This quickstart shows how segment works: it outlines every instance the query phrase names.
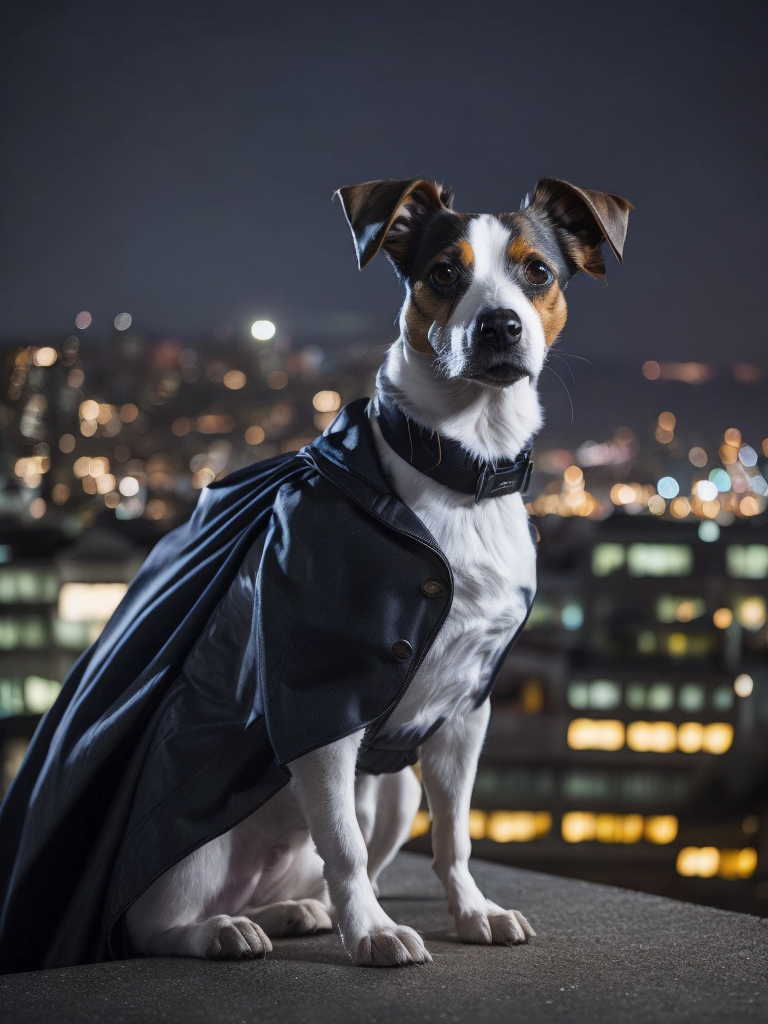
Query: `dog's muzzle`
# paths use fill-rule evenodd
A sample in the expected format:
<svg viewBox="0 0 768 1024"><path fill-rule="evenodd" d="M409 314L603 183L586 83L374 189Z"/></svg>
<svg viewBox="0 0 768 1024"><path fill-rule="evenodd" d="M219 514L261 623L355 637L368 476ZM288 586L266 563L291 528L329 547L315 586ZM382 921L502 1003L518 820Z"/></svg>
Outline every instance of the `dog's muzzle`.
<svg viewBox="0 0 768 1024"><path fill-rule="evenodd" d="M526 365L520 345L523 335L522 321L513 309L496 309L479 314L472 336L472 359L464 376L481 383L498 387L505 387L530 374L530 368Z"/></svg>
<svg viewBox="0 0 768 1024"><path fill-rule="evenodd" d="M511 346L515 346L521 340L523 328L520 319L515 311L508 309L500 309L483 314L478 318L478 322L475 332L475 340L481 345L496 351L506 352Z"/></svg>

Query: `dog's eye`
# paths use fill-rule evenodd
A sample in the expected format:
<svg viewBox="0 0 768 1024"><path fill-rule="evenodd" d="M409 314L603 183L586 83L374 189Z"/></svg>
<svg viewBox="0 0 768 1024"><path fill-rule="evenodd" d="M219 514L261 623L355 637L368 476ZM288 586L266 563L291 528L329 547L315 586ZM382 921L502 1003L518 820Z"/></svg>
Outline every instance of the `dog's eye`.
<svg viewBox="0 0 768 1024"><path fill-rule="evenodd" d="M440 290L451 290L456 284L459 277L459 271L454 265L448 262L442 262L435 265L432 269L429 276L429 281Z"/></svg>
<svg viewBox="0 0 768 1024"><path fill-rule="evenodd" d="M528 262L525 267L524 272L525 277L528 282L533 285L540 286L547 284L552 278L552 273L547 265L540 260L535 259Z"/></svg>

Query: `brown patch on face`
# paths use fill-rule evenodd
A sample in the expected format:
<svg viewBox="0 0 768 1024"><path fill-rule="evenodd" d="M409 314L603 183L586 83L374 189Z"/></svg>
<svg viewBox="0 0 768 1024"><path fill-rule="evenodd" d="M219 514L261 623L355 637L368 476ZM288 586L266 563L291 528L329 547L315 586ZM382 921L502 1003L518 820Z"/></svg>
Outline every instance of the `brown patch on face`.
<svg viewBox="0 0 768 1024"><path fill-rule="evenodd" d="M530 301L536 309L543 326L546 344L550 347L562 331L567 319L567 305L563 294L556 282L543 294L531 297Z"/></svg>
<svg viewBox="0 0 768 1024"><path fill-rule="evenodd" d="M527 240L521 235L513 240L509 246L507 251L508 259L513 263L521 264L528 258L534 254Z"/></svg>
<svg viewBox="0 0 768 1024"><path fill-rule="evenodd" d="M435 321L442 326L447 320L454 302L454 298L444 298L438 295L426 284L425 280L418 280L414 282L405 312L406 340L414 350L434 355L435 351L428 338L428 332ZM462 239L442 252L431 264L431 268L447 258L455 264L458 259L466 271L474 264L474 253L468 241Z"/></svg>
<svg viewBox="0 0 768 1024"><path fill-rule="evenodd" d="M458 247L460 259L465 268L469 268L474 262L474 253L471 244L463 239L458 242Z"/></svg>

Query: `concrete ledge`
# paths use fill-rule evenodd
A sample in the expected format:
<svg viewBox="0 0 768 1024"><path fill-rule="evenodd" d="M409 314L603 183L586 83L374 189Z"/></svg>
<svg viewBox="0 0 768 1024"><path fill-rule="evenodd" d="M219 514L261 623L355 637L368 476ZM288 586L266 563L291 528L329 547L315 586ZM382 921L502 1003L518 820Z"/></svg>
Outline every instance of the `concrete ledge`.
<svg viewBox="0 0 768 1024"><path fill-rule="evenodd" d="M273 954L264 961L221 963L182 959L145 959L0 977L0 1014L5 1024L30 1024L56 1020L66 1024L128 1024L159 1021L317 1024L324 1021L369 1022L451 1021L476 1023L518 1020L531 1024L566 1018L570 1024L641 1022L743 1024L768 1021L768 920L677 902L672 900L480 862L474 864L475 877L489 897L528 916L539 936L528 945L515 948L464 946L452 938L444 901L425 857L402 853L384 877L382 900L392 917L423 932L435 962L431 966L396 969L353 968L335 935L276 940Z"/></svg>

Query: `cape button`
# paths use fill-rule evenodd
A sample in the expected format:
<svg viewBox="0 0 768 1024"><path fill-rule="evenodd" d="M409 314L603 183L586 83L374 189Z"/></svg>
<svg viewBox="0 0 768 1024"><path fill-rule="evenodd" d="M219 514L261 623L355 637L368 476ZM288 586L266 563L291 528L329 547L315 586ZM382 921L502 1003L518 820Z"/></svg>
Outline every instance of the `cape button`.
<svg viewBox="0 0 768 1024"><path fill-rule="evenodd" d="M391 649L395 657L400 660L407 660L411 658L413 654L413 649L410 643L406 640L401 639L393 643Z"/></svg>
<svg viewBox="0 0 768 1024"><path fill-rule="evenodd" d="M440 579L431 578L426 580L421 584L420 589L423 595L429 598L442 597L445 592L445 585Z"/></svg>

